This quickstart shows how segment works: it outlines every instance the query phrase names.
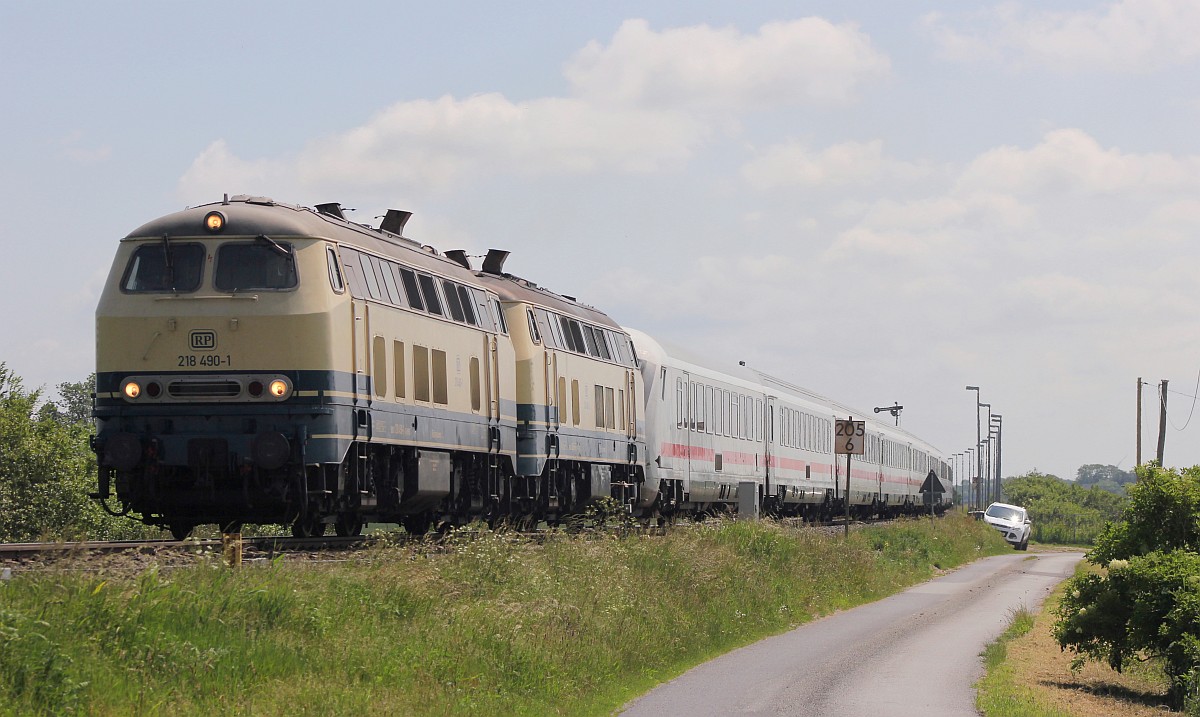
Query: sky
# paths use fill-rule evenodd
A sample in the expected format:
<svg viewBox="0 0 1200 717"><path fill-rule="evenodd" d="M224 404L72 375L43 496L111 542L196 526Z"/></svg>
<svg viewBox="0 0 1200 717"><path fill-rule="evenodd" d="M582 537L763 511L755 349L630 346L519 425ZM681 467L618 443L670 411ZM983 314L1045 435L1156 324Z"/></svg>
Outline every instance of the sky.
<svg viewBox="0 0 1200 717"><path fill-rule="evenodd" d="M748 365L864 409L902 403L901 425L950 455L976 444L976 393L1003 419L1003 475L1037 470L1072 479L1082 464L1135 465L1137 378L1144 378L1143 460L1154 456L1161 380L1169 380L1166 464L1200 464L1200 418L1192 421L1200 379L1200 240L1200 4L1193 0L1027 1L560 2L36 2L0 1L0 196L6 219L0 227L0 360L31 389L84 379L94 368L94 310L119 238L156 216L245 192L303 205L341 201L353 220L374 225L388 207L414 211L405 234L441 249L510 250L506 270L606 311L613 319L720 363Z"/></svg>

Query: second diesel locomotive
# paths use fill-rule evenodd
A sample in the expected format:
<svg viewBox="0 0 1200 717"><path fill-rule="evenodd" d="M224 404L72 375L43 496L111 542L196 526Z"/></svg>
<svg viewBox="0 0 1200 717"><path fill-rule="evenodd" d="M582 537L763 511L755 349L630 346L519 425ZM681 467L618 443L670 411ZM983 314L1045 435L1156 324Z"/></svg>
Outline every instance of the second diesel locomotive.
<svg viewBox="0 0 1200 717"><path fill-rule="evenodd" d="M615 498L641 519L732 509L738 482L755 481L764 511L813 517L835 512L849 500L856 513L892 514L916 509L920 481L931 468L948 481L950 469L933 448L903 431L873 422L865 458L856 466L847 497L832 453L831 421L846 408L759 373L718 371L668 351L644 333L623 329L602 312L503 271L506 252L491 250L477 271L463 251L439 251L403 236L408 213L391 210L377 229L348 221L335 203L306 208L240 195L152 220L122 239L97 311L97 451L100 500L118 499L116 510L185 537L198 524L289 523L297 536L359 533L365 522L396 522L415 532L476 519L555 523L602 498Z"/></svg>

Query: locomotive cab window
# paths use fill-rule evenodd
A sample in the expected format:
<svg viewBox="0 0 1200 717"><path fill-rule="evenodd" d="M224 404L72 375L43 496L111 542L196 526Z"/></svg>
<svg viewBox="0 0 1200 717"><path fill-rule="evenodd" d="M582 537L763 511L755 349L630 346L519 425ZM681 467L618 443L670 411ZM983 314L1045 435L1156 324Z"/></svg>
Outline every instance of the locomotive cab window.
<svg viewBox="0 0 1200 717"><path fill-rule="evenodd" d="M122 291L133 293L147 292L162 293L179 293L192 292L199 288L203 272L205 257L205 248L199 243L173 244L169 240L141 246L135 251L128 264L121 282Z"/></svg>
<svg viewBox="0 0 1200 717"><path fill-rule="evenodd" d="M326 250L329 278L331 286L334 292L339 294L344 293L345 288L340 269L337 262L336 254L332 246L327 246Z"/></svg>
<svg viewBox="0 0 1200 717"><path fill-rule="evenodd" d="M227 243L220 246L217 251L214 284L217 290L231 292L246 290L287 290L297 286L297 273L291 244L281 243L263 237L258 241L242 243Z"/></svg>

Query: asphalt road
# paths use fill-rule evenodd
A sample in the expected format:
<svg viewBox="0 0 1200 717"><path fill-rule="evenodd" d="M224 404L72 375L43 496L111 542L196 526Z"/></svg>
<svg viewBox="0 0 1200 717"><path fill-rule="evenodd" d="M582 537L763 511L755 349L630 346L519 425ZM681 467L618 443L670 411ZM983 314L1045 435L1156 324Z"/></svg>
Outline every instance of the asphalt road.
<svg viewBox="0 0 1200 717"><path fill-rule="evenodd" d="M980 652L1008 626L1014 609L1038 607L1056 584L1071 575L1082 553L1014 554L987 558L883 600L823 618L789 632L752 644L699 666L628 704L622 714L631 717L647 716L814 715L822 717L961 717L975 714L973 684L983 674Z"/></svg>

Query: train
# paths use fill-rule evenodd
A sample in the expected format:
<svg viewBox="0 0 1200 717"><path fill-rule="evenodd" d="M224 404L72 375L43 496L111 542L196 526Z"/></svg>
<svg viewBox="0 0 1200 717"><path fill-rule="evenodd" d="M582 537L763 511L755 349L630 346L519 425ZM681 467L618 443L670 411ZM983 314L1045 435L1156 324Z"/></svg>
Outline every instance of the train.
<svg viewBox="0 0 1200 717"><path fill-rule="evenodd" d="M866 418L865 453L853 462L848 486L834 451L833 422L853 410L788 382L748 369L713 366L615 321L602 311L503 270L509 252L491 248L477 268L464 250L441 251L404 234L410 212L389 209L377 227L351 221L337 202L304 207L246 194L154 218L121 238L96 311L96 499L110 512L164 528L179 540L206 523L234 532L245 523L290 525L295 536L358 535L366 523L395 523L414 533L481 520L520 526L559 525L603 504L644 522L737 511L751 486L755 511L814 519L850 512L863 517L947 509L953 493L925 486L931 472L952 486L951 467L934 447L897 427Z"/></svg>

